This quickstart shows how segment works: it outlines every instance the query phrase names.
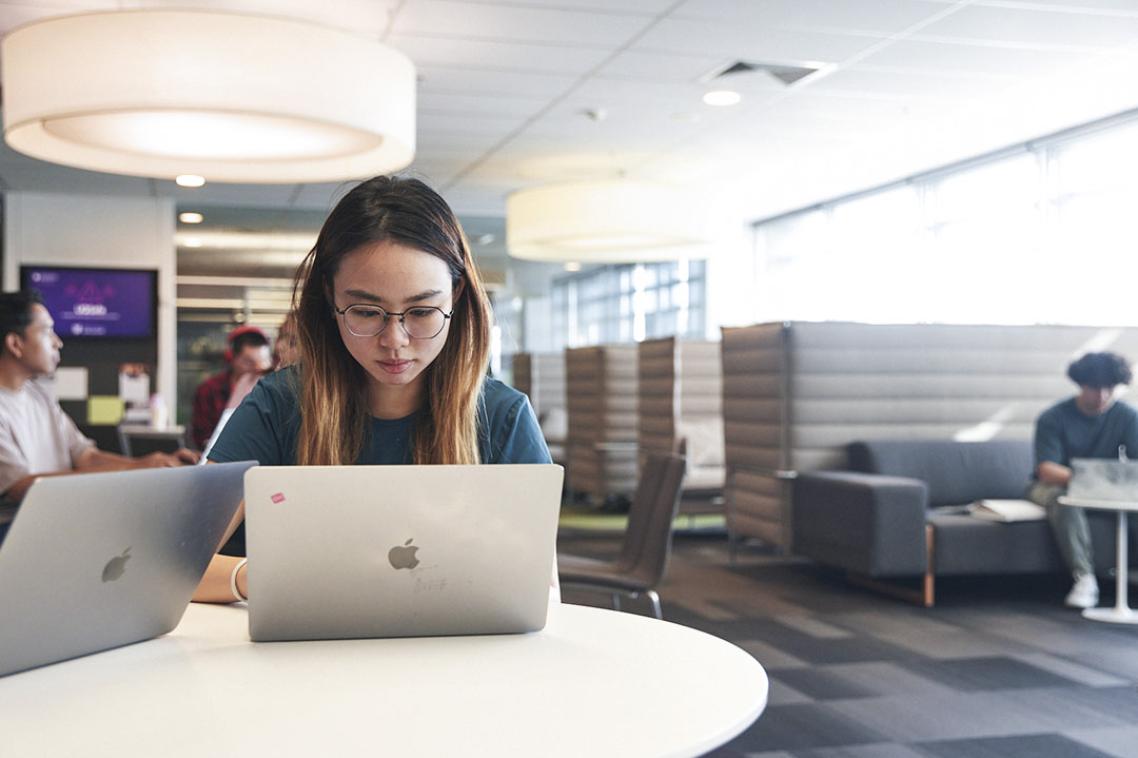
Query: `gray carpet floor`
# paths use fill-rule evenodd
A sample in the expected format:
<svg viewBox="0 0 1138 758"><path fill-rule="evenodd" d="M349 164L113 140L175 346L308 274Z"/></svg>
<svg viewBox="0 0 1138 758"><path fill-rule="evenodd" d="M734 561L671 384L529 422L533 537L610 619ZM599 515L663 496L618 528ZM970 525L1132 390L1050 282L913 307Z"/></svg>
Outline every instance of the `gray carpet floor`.
<svg viewBox="0 0 1138 758"><path fill-rule="evenodd" d="M745 549L734 567L729 565L723 536L678 536L667 577L660 589L665 619L716 635L746 649L764 666L770 681L769 705L760 719L737 738L710 754L715 758L1060 758L1138 758L1138 628L1090 622L1061 605L1069 583L1061 576L941 580L936 608L923 609L847 585L841 575L795 559ZM618 539L566 534L560 539L560 551L598 557L614 555ZM566 591L564 601L607 607L608 596ZM647 601L625 609L650 615ZM1103 604L1113 603L1113 594L1104 582Z"/></svg>

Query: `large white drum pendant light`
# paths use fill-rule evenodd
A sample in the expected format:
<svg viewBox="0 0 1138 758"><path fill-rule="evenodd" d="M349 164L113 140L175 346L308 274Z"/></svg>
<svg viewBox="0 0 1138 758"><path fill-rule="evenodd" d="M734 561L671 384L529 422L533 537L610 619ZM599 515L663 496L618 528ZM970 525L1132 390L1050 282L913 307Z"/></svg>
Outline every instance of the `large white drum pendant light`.
<svg viewBox="0 0 1138 758"><path fill-rule="evenodd" d="M415 67L404 54L363 36L295 20L201 11L139 10L58 17L26 25L10 33L2 42L4 137L12 148L29 156L69 166L119 174L171 179L180 174L197 174L221 182L276 183L337 181L397 171L411 163L415 149Z"/></svg>
<svg viewBox="0 0 1138 758"><path fill-rule="evenodd" d="M620 179L611 181L579 182L546 186L518 191L507 196L507 249L511 256L525 260L595 263L655 261L706 256L708 241L706 214L701 205L688 195L668 186Z"/></svg>

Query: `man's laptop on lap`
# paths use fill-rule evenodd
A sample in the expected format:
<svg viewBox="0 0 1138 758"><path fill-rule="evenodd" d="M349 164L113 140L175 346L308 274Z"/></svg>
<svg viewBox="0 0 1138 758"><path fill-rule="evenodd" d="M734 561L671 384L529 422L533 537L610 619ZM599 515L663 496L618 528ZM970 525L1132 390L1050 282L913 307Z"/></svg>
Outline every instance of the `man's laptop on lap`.
<svg viewBox="0 0 1138 758"><path fill-rule="evenodd" d="M1067 499L1077 500L1122 501L1138 502L1138 461L1106 459L1086 459L1076 458L1071 461L1073 475L1068 486Z"/></svg>

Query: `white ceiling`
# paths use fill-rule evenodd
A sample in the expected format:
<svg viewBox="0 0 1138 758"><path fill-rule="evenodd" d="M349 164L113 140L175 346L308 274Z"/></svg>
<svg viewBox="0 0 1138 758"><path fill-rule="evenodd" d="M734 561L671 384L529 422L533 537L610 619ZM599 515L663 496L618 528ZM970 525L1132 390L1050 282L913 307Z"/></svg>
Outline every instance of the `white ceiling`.
<svg viewBox="0 0 1138 758"><path fill-rule="evenodd" d="M0 32L34 19L86 10L166 6L211 8L295 16L371 34L406 52L420 68L418 157L410 169L437 187L461 214L500 217L508 191L545 182L625 174L686 184L749 219L761 218L1138 106L1138 0L377 0L58 0L1 2ZM180 204L327 211L342 185L208 185L200 190L181 190L170 183L101 175L49 166L6 151L0 154L0 184L10 190L172 194ZM821 73L788 87L763 74L747 74L729 82L745 96L740 106L716 109L703 105L701 76L736 59L768 63L825 66ZM583 114L600 109L606 117L594 121Z"/></svg>

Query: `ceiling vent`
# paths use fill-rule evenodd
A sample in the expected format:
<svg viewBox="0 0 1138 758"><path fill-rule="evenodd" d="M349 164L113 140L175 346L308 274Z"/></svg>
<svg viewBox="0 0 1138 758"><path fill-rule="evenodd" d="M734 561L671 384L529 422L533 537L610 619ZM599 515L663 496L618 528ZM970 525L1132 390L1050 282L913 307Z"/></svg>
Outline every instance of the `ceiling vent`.
<svg viewBox="0 0 1138 758"><path fill-rule="evenodd" d="M764 74L773 77L784 85L788 86L802 80L821 69L822 65L814 66L797 66L767 63L743 61L734 61L717 67L699 79L704 83L760 74Z"/></svg>

